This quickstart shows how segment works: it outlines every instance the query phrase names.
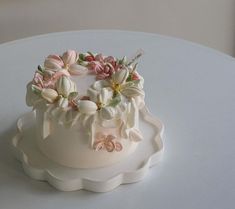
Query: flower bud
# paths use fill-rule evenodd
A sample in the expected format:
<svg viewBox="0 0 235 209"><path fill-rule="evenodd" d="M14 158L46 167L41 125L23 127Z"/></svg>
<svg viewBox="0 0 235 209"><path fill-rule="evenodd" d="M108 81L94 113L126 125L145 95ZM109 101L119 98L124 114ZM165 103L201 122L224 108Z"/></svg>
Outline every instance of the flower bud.
<svg viewBox="0 0 235 209"><path fill-rule="evenodd" d="M42 97L49 102L52 103L57 99L58 95L58 93L53 89L45 88L47 89L42 89L41 94Z"/></svg>
<svg viewBox="0 0 235 209"><path fill-rule="evenodd" d="M91 114L89 115L94 114L95 114L97 109L97 107L96 103L93 102L88 100L83 100L79 102L79 110L80 112L86 114Z"/></svg>
<svg viewBox="0 0 235 209"><path fill-rule="evenodd" d="M68 97L71 92L75 92L76 90L76 85L72 80L71 81L69 77L65 76L61 76L57 81L56 84L56 88L59 94L63 96L64 97Z"/></svg>

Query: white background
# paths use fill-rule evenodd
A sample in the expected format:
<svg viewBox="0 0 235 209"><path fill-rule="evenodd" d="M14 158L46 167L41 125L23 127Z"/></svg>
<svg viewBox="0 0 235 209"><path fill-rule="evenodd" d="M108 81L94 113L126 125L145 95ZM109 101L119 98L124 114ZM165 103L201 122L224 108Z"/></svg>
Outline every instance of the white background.
<svg viewBox="0 0 235 209"><path fill-rule="evenodd" d="M196 42L222 51L231 55L235 55L235 0L96 0L7 0L0 0L0 43L25 37L52 32L71 30L92 29L122 29L158 33L177 37Z"/></svg>

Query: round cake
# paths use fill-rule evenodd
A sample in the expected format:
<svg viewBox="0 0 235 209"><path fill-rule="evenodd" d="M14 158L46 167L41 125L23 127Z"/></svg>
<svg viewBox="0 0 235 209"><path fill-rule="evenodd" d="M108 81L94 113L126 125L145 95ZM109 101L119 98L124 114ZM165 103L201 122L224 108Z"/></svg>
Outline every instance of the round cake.
<svg viewBox="0 0 235 209"><path fill-rule="evenodd" d="M125 57L119 59L112 56L105 56L99 53L80 53L73 50L68 50L62 55L49 55L45 60L44 64L39 66L35 73L32 81L28 83L27 88L26 102L28 106L32 106L35 112L37 145L40 151L51 160L62 165L75 168L93 168L109 166L126 158L134 152L142 138L142 135L139 129L139 111L144 105L143 78L138 74L136 60L142 54L138 54L128 61Z"/></svg>

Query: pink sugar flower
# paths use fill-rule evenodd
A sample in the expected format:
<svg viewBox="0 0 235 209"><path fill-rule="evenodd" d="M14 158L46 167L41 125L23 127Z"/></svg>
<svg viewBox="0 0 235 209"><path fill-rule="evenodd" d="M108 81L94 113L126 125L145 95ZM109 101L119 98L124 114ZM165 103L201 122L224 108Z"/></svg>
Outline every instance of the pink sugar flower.
<svg viewBox="0 0 235 209"><path fill-rule="evenodd" d="M88 69L92 71L96 74L97 72L101 71L103 67L101 63L97 61L93 61L88 64Z"/></svg>
<svg viewBox="0 0 235 209"><path fill-rule="evenodd" d="M109 56L105 58L104 57L104 62L106 62L110 63L115 62L115 60L113 56Z"/></svg>
<svg viewBox="0 0 235 209"><path fill-rule="evenodd" d="M70 66L75 63L76 63L76 62L78 58L78 57L77 53L73 50L69 50L65 52L62 56L63 64L64 62L64 66L66 69L66 66Z"/></svg>
<svg viewBox="0 0 235 209"><path fill-rule="evenodd" d="M50 88L54 89L55 88L55 84L58 79L62 76L65 75L65 76L69 76L69 74L67 70L61 70L47 74L49 72L45 71L43 75L37 72L36 72L33 79L33 84L37 86L41 89L46 88Z"/></svg>
<svg viewBox="0 0 235 209"><path fill-rule="evenodd" d="M49 55L45 60L44 65L46 69L55 70L60 69L64 66L64 62L63 61L59 55Z"/></svg>
<svg viewBox="0 0 235 209"><path fill-rule="evenodd" d="M110 78L112 74L116 71L114 67L116 67L116 62L114 58L110 56L105 58L100 54L99 54L95 56L95 60L97 61L91 61L88 65L88 69L93 71L97 76L97 80L101 80L105 79Z"/></svg>
<svg viewBox="0 0 235 209"><path fill-rule="evenodd" d="M95 61L95 60L94 56L90 55L89 55L85 57L85 61L89 62L94 61Z"/></svg>
<svg viewBox="0 0 235 209"><path fill-rule="evenodd" d="M105 58L104 61L106 63L110 63L113 67L115 71L118 71L120 67L117 63L117 62L114 57L110 56L109 56Z"/></svg>
<svg viewBox="0 0 235 209"><path fill-rule="evenodd" d="M72 75L81 75L86 73L87 72L87 68L78 64L77 65L78 56L76 51L72 50L67 50L62 56L54 55L50 55L45 59L44 66L46 70L55 71L62 70L60 69L65 69Z"/></svg>
<svg viewBox="0 0 235 209"><path fill-rule="evenodd" d="M106 64L103 68L99 69L96 73L97 75L96 79L97 77L97 80L101 80L105 79L110 78L115 71L112 65L108 63L109 64Z"/></svg>

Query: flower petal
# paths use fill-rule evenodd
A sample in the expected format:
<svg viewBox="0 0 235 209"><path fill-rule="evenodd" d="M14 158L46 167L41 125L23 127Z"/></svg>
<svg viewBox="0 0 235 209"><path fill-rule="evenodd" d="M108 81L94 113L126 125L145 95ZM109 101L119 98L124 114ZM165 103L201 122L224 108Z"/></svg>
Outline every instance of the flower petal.
<svg viewBox="0 0 235 209"><path fill-rule="evenodd" d="M75 63L76 63L78 55L77 57L77 55L76 51L72 50L70 50L66 51L62 56L62 59L64 63L64 65L69 65L69 66Z"/></svg>
<svg viewBox="0 0 235 209"><path fill-rule="evenodd" d="M117 142L115 142L115 151L120 152L123 148L121 143Z"/></svg>
<svg viewBox="0 0 235 209"><path fill-rule="evenodd" d="M55 79L56 80L62 76L65 75L66 76L70 76L69 72L67 70L63 69L60 70L54 73L53 77L53 81Z"/></svg>
<svg viewBox="0 0 235 209"><path fill-rule="evenodd" d="M68 106L69 102L67 98L65 98L61 97L58 102L58 106L62 107L63 108L69 107Z"/></svg>
<svg viewBox="0 0 235 209"><path fill-rule="evenodd" d="M62 58L61 60L60 56L56 55L50 55L45 59L44 66L45 68L52 69L58 69L62 68L64 64Z"/></svg>
<svg viewBox="0 0 235 209"><path fill-rule="evenodd" d="M109 120L115 117L116 113L116 112L115 108L111 107L104 107L100 109L100 114L101 118L105 120Z"/></svg>
<svg viewBox="0 0 235 209"><path fill-rule="evenodd" d="M69 73L72 75L83 75L87 73L88 71L89 70L85 67L81 65L76 64L72 64L69 68Z"/></svg>
<svg viewBox="0 0 235 209"><path fill-rule="evenodd" d="M65 97L68 97L71 92L75 92L76 90L76 85L69 77L65 76L61 76L57 81L56 84L56 88L59 94Z"/></svg>
<svg viewBox="0 0 235 209"><path fill-rule="evenodd" d="M52 103L57 99L58 95L58 93L53 89L45 88L47 89L42 89L41 94L42 97L49 102Z"/></svg>
<svg viewBox="0 0 235 209"><path fill-rule="evenodd" d="M129 75L129 71L127 69L124 69L120 70L114 73L112 77L112 78L114 82L114 83L119 84L124 84Z"/></svg>
<svg viewBox="0 0 235 209"><path fill-rule="evenodd" d="M99 102L101 102L101 103L106 105L111 98L112 100L113 92L114 91L110 91L109 88L102 88L100 93L99 96Z"/></svg>
<svg viewBox="0 0 235 209"><path fill-rule="evenodd" d="M96 113L97 107L96 103L93 102L88 100L83 100L79 102L79 110L81 113L88 114L94 114Z"/></svg>
<svg viewBox="0 0 235 209"><path fill-rule="evenodd" d="M115 145L113 141L109 140L104 143L106 144L104 144L107 151L110 152L114 151L115 147Z"/></svg>
<svg viewBox="0 0 235 209"><path fill-rule="evenodd" d="M121 93L127 97L133 97L140 96L144 96L144 92L143 90L138 88L139 87L134 86L130 86L130 87L125 88L121 90Z"/></svg>
<svg viewBox="0 0 235 209"><path fill-rule="evenodd" d="M104 148L104 143L102 141L98 141L94 143L94 147L95 151L98 151Z"/></svg>
<svg viewBox="0 0 235 209"><path fill-rule="evenodd" d="M98 80L100 81L96 81L87 91L88 96L89 96L92 101L97 102L98 98L98 96L100 93L102 89L102 88L107 87L109 86L109 82L105 80Z"/></svg>

